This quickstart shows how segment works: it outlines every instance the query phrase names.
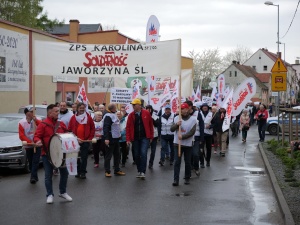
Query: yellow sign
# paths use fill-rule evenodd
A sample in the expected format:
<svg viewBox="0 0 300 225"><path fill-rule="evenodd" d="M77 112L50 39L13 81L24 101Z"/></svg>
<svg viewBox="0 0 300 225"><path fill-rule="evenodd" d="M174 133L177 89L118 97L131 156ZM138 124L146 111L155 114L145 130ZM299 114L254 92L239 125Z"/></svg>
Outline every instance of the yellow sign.
<svg viewBox="0 0 300 225"><path fill-rule="evenodd" d="M272 73L272 91L286 91L287 89L287 81L286 83L287 74L285 73Z"/></svg>
<svg viewBox="0 0 300 225"><path fill-rule="evenodd" d="M283 62L280 58L277 58L277 59L271 70L272 73L281 72L287 72L287 68L285 66Z"/></svg>

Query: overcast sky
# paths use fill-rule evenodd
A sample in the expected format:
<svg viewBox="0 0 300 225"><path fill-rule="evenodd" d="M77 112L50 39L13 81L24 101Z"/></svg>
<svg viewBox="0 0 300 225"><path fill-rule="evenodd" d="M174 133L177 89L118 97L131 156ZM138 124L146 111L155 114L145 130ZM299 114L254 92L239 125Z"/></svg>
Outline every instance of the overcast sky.
<svg viewBox="0 0 300 225"><path fill-rule="evenodd" d="M101 23L104 27L108 25L115 26L122 33L134 39L139 39L145 42L147 20L151 15L155 15L158 19L160 23L160 30L161 40L182 39L182 55L188 56L188 52L193 50L200 52L205 49L219 48L222 55L238 46L238 45L248 47L254 52L260 48L266 48L270 51L276 53L277 49L277 7L264 5L264 0L179 0L152 0L148 1L142 0L44 0L42 4L48 13L49 18L63 20L68 24L70 19L75 19L79 20L81 24L90 24ZM294 64L296 57L300 57L300 6L289 33L283 38L281 38L286 32L289 26L297 6L298 0L277 0L274 4L280 4L280 42L285 43L286 49L286 61ZM283 44L279 46L283 59L284 53L284 47Z"/></svg>

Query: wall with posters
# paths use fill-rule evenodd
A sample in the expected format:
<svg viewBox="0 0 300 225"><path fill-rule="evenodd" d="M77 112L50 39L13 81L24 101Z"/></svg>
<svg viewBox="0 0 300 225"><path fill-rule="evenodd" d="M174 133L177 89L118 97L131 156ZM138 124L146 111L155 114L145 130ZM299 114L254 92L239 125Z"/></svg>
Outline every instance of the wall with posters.
<svg viewBox="0 0 300 225"><path fill-rule="evenodd" d="M35 30L6 21L0 19L0 57L1 63L0 75L1 79L0 86L0 101L4 103L4 107L0 107L0 113L10 113L17 112L20 106L31 104L33 99L32 92L32 67L31 63L32 41L36 40L57 41L67 41L44 32ZM48 104L55 102L55 96L57 89L57 84L52 82L52 76L35 76L35 104L42 104L45 100ZM33 64L35 62L33 58Z"/></svg>
<svg viewBox="0 0 300 225"><path fill-rule="evenodd" d="M4 24L0 22L0 101L5 104L0 109L0 113L9 112L17 112L18 106L23 105L28 102L29 78L29 32L25 30L20 28L14 27Z"/></svg>

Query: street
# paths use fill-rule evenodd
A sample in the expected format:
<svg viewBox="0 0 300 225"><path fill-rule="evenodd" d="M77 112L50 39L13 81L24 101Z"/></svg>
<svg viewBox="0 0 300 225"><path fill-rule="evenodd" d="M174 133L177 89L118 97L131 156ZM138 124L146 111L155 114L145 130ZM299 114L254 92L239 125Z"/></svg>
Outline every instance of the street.
<svg viewBox="0 0 300 225"><path fill-rule="evenodd" d="M113 176L109 178L104 177L103 158L98 169L93 168L93 158L89 155L87 180L77 179L73 176L69 176L67 192L73 198L73 202L68 202L58 197L58 188L59 176L53 176L54 204L46 204L46 192L44 184L44 173L43 168L39 168L39 182L34 185L29 183L29 174L23 174L8 170L0 170L0 177L1 196L0 205L0 224L70 224L74 225L83 224L128 225L133 224L154 225L176 224L233 225L237 224L246 225L250 224L261 225L278 225L283 224L279 208L268 177L265 171L261 156L257 148L258 140L257 125L250 129L246 143L242 143L240 134L235 138L230 137L229 149L225 157L221 157L217 154L212 153L211 166L201 169L201 174L199 178L192 172L191 185L184 185L183 179L184 165L182 161L179 187L173 187L173 167L166 163L164 167L160 167L158 163L160 156L160 142L157 150L153 170L147 170L145 180L136 179L137 170L132 163L131 152L124 171L127 175L123 177ZM275 138L275 136L266 135L266 139Z"/></svg>

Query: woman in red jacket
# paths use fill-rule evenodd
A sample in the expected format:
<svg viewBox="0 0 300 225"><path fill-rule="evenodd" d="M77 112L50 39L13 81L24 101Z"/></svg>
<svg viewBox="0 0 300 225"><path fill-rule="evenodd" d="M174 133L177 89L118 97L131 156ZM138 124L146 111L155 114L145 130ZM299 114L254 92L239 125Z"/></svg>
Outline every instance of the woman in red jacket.
<svg viewBox="0 0 300 225"><path fill-rule="evenodd" d="M263 142L264 142L265 136L266 124L268 116L269 115L267 109L266 111L266 106L263 104L260 105L260 110L256 113L255 118L258 122L258 129L260 140L258 141Z"/></svg>

